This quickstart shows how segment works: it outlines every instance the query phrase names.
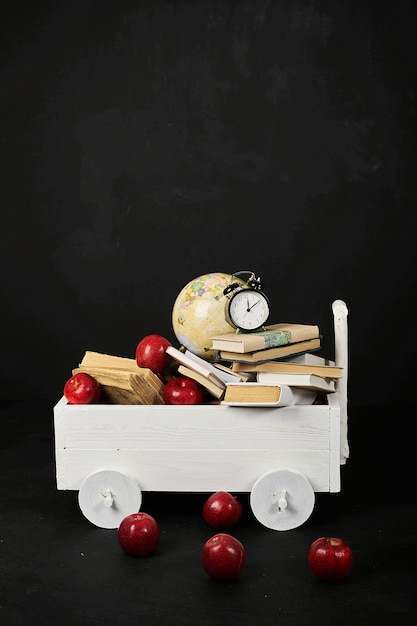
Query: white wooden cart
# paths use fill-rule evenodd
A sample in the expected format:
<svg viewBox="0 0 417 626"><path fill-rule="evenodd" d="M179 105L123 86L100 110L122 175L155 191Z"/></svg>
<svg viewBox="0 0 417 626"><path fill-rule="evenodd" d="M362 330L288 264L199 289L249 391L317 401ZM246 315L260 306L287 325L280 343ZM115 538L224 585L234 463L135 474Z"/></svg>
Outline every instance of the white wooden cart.
<svg viewBox="0 0 417 626"><path fill-rule="evenodd" d="M316 492L341 492L340 468L349 456L347 433L347 379L348 371L347 306L341 299L333 303L336 364L344 368L343 376L337 383L336 393L326 395L327 404L276 408L256 407L235 407L216 405L182 406L155 405L149 406L104 404L88 405L69 405L63 396L54 408L54 424L57 490L78 490L78 501L82 513L91 523L102 528L117 528L126 515L140 510L143 492L192 492L211 493L222 490L234 493L250 493L250 506L256 519L267 528L278 530L291 530L301 525L312 515Z"/></svg>

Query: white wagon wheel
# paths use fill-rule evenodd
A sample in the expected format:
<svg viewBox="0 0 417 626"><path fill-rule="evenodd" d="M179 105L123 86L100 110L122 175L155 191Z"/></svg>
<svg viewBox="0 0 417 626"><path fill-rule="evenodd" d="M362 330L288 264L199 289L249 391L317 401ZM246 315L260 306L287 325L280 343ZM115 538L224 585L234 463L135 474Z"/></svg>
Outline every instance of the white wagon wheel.
<svg viewBox="0 0 417 626"><path fill-rule="evenodd" d="M260 523L270 529L283 531L293 529L303 524L310 516L313 510L315 502L315 493L308 479L301 473L291 470L273 470L262 475L254 484L250 496L250 505L254 515Z"/></svg>
<svg viewBox="0 0 417 626"><path fill-rule="evenodd" d="M142 503L142 494L138 484L133 478L112 470L101 470L87 476L79 489L78 502L83 515L92 523L101 528L113 529L118 528L123 518L132 513L138 513Z"/></svg>

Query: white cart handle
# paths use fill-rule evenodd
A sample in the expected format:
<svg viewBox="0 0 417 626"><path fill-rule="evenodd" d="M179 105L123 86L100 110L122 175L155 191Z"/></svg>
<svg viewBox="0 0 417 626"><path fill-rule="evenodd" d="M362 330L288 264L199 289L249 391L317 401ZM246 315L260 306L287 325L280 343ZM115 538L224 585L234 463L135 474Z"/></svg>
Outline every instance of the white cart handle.
<svg viewBox="0 0 417 626"><path fill-rule="evenodd" d="M335 364L343 368L343 376L337 382L337 395L340 407L340 460L341 464L345 464L349 454L349 449L347 433L347 408L348 396L347 392L348 374L348 326L347 322L348 310L344 301L340 300L335 300L332 305L334 320L335 348Z"/></svg>

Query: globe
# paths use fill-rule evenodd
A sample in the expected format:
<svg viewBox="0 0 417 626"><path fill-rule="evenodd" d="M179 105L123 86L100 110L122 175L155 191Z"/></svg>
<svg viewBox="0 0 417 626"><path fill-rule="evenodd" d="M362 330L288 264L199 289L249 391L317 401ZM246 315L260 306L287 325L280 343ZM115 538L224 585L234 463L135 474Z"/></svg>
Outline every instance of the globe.
<svg viewBox="0 0 417 626"><path fill-rule="evenodd" d="M217 352L212 349L211 337L217 335L236 331L226 320L225 314L227 299L223 292L231 282L246 285L245 281L226 273L215 272L202 275L192 280L181 290L174 303L172 313L172 323L174 332L180 344L198 356L207 360L214 360Z"/></svg>

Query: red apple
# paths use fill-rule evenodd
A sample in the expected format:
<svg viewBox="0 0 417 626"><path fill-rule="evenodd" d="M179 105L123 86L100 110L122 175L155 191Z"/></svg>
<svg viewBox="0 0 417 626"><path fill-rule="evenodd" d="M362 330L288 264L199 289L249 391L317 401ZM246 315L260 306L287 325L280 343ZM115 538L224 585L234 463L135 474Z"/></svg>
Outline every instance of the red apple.
<svg viewBox="0 0 417 626"><path fill-rule="evenodd" d="M344 578L351 572L353 565L353 556L351 548L345 540L337 537L320 537L311 544L308 555L308 563L311 571L318 579L326 581L338 581Z"/></svg>
<svg viewBox="0 0 417 626"><path fill-rule="evenodd" d="M163 393L163 398L166 405L190 405L203 404L204 398L204 391L202 386L196 381L190 378L182 376L178 376L173 378L166 383Z"/></svg>
<svg viewBox="0 0 417 626"><path fill-rule="evenodd" d="M122 520L118 528L117 535L119 545L127 554L135 556L146 556L154 552L159 542L160 534L159 526L153 516L143 512L129 514Z"/></svg>
<svg viewBox="0 0 417 626"><path fill-rule="evenodd" d="M242 571L244 567L246 559L246 551L243 545L238 539L231 535L226 533L218 533L207 540L203 547L202 554L202 564L204 569L209 576L216 580L229 580L238 576Z"/></svg>
<svg viewBox="0 0 417 626"><path fill-rule="evenodd" d="M167 339L160 335L156 334L151 334L142 338L137 345L136 350L136 360L138 367L147 368L156 374L160 374L168 367L172 360L172 357L166 353L166 348L172 344Z"/></svg>
<svg viewBox="0 0 417 626"><path fill-rule="evenodd" d="M88 404L98 402L101 395L101 389L100 385L96 379L87 373L82 372L78 372L68 379L64 386L63 393L69 404Z"/></svg>
<svg viewBox="0 0 417 626"><path fill-rule="evenodd" d="M243 510L241 502L235 497L229 493L224 491L220 491L213 494L204 502L202 513L205 520L212 528L221 529L230 528L238 522L242 514Z"/></svg>

